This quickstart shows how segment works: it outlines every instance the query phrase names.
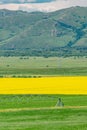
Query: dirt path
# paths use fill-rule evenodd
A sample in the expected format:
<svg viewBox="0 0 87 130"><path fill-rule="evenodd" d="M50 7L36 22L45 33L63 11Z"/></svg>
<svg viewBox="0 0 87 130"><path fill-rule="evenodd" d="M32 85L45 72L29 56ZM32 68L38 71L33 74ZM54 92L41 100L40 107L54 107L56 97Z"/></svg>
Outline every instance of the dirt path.
<svg viewBox="0 0 87 130"><path fill-rule="evenodd" d="M66 108L73 109L81 109L82 108L87 109L87 106L66 106L64 107L48 107L34 108L16 108L4 109L0 109L0 112L14 112L23 111L36 110L50 110L63 109L68 109Z"/></svg>

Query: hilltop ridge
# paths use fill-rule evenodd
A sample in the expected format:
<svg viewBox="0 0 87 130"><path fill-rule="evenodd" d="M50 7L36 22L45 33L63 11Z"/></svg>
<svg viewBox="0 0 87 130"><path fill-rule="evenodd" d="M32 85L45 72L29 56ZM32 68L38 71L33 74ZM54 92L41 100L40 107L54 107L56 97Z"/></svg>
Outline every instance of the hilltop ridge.
<svg viewBox="0 0 87 130"><path fill-rule="evenodd" d="M0 56L15 56L20 55L27 56L25 55L34 56L74 56L72 55L81 56L86 56L87 54L87 7L82 7L76 6L78 7L73 7L53 12L49 13L35 12L27 13L29 12L17 11L11 11L3 9L4 10L0 10Z"/></svg>

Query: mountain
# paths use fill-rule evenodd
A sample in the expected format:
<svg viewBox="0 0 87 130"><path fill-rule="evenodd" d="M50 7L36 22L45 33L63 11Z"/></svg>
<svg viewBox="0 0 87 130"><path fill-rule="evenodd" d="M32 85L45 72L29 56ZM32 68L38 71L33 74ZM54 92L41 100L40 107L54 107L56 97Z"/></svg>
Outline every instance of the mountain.
<svg viewBox="0 0 87 130"><path fill-rule="evenodd" d="M0 3L5 3L3 4L10 3L21 3L19 4L24 3L38 3L49 2L53 0L0 0Z"/></svg>
<svg viewBox="0 0 87 130"><path fill-rule="evenodd" d="M72 55L81 56L87 55L87 8L85 7L72 7L70 8L69 8L50 13L34 12L30 13L21 11L0 10L0 55L8 56L11 55L11 56L15 55L15 56L19 55L42 56L47 56L45 57L52 56L74 56Z"/></svg>
<svg viewBox="0 0 87 130"><path fill-rule="evenodd" d="M5 3L3 4L10 3L22 3L29 2L29 0L1 0L1 3Z"/></svg>

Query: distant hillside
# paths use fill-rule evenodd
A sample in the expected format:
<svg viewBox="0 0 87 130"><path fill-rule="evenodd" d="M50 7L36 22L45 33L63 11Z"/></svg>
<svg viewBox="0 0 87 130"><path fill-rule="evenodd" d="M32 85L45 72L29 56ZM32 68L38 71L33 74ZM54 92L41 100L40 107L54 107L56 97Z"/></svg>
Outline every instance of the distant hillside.
<svg viewBox="0 0 87 130"><path fill-rule="evenodd" d="M53 0L0 0L0 2L5 4L8 3L38 3L49 2Z"/></svg>
<svg viewBox="0 0 87 130"><path fill-rule="evenodd" d="M75 55L80 56L87 55L87 8L85 7L74 7L66 9L50 13L33 12L31 13L19 11L0 10L0 55L6 55L4 56L15 55L23 55L47 56L45 57L52 56L70 56Z"/></svg>
<svg viewBox="0 0 87 130"><path fill-rule="evenodd" d="M22 3L30 1L28 0L0 0L0 2L5 3Z"/></svg>

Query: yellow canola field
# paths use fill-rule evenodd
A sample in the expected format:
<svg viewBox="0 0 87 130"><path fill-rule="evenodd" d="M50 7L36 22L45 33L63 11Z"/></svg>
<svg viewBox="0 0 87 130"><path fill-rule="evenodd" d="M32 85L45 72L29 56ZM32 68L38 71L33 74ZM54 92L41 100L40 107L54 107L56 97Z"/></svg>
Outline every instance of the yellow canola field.
<svg viewBox="0 0 87 130"><path fill-rule="evenodd" d="M0 78L0 94L87 94L87 77L50 77L46 78Z"/></svg>

